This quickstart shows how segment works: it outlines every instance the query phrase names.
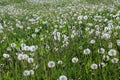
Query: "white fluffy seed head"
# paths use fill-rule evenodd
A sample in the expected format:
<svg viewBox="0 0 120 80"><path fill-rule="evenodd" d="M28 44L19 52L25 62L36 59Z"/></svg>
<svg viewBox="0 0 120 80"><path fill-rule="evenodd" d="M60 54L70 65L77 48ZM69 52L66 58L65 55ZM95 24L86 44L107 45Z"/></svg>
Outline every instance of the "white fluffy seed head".
<svg viewBox="0 0 120 80"><path fill-rule="evenodd" d="M59 80L67 80L67 77L65 75L61 75L59 78Z"/></svg>
<svg viewBox="0 0 120 80"><path fill-rule="evenodd" d="M83 16L78 16L78 20L82 20L83 18Z"/></svg>
<svg viewBox="0 0 120 80"><path fill-rule="evenodd" d="M117 45L120 46L120 40L117 40Z"/></svg>
<svg viewBox="0 0 120 80"><path fill-rule="evenodd" d="M112 63L118 63L119 59L118 58L114 58L110 61L112 61Z"/></svg>
<svg viewBox="0 0 120 80"><path fill-rule="evenodd" d="M103 67L102 68L106 66L106 64L102 62L99 64L99 67Z"/></svg>
<svg viewBox="0 0 120 80"><path fill-rule="evenodd" d="M91 67L91 69L97 69L98 67L98 65L96 64L92 64Z"/></svg>
<svg viewBox="0 0 120 80"><path fill-rule="evenodd" d="M108 55L105 56L104 54L103 59L105 61L109 61L109 59L110 59Z"/></svg>
<svg viewBox="0 0 120 80"><path fill-rule="evenodd" d="M9 58L11 56L9 54L5 54L4 52L3 57L5 58Z"/></svg>
<svg viewBox="0 0 120 80"><path fill-rule="evenodd" d="M98 53L100 54L104 54L105 50L104 48L100 48L99 50L98 48Z"/></svg>
<svg viewBox="0 0 120 80"><path fill-rule="evenodd" d="M48 67L51 68L55 67L55 62L53 61L49 61L48 63Z"/></svg>
<svg viewBox="0 0 120 80"><path fill-rule="evenodd" d="M16 47L16 44L15 43L11 43L10 45L12 48Z"/></svg>
<svg viewBox="0 0 120 80"><path fill-rule="evenodd" d="M72 59L72 63L77 63L78 62L78 58L77 57L73 57Z"/></svg>
<svg viewBox="0 0 120 80"><path fill-rule="evenodd" d="M31 73L27 70L26 69L23 73L24 76L29 76L30 74Z"/></svg>
<svg viewBox="0 0 120 80"><path fill-rule="evenodd" d="M28 63L33 63L34 61L34 59L33 58L29 58L27 59Z"/></svg>
<svg viewBox="0 0 120 80"><path fill-rule="evenodd" d="M24 58L23 54L18 54L18 60L23 60Z"/></svg>
<svg viewBox="0 0 120 80"><path fill-rule="evenodd" d="M60 60L59 59L58 64L61 64L64 63Z"/></svg>
<svg viewBox="0 0 120 80"><path fill-rule="evenodd" d="M95 44L96 41L93 39L91 40L90 41L91 44Z"/></svg>
<svg viewBox="0 0 120 80"><path fill-rule="evenodd" d="M117 51L114 49L112 49L108 51L108 55L111 56L116 56L117 55Z"/></svg>
<svg viewBox="0 0 120 80"><path fill-rule="evenodd" d="M29 70L30 75L34 75L34 70Z"/></svg>
<svg viewBox="0 0 120 80"><path fill-rule="evenodd" d="M85 48L83 53L86 55L90 54L90 52L91 52L89 48L86 49Z"/></svg>

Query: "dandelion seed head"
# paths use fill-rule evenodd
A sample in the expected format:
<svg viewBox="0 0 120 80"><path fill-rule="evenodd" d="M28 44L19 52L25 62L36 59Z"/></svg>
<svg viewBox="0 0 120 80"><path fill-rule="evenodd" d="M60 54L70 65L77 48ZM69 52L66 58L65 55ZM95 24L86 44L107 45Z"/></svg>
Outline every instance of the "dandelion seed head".
<svg viewBox="0 0 120 80"><path fill-rule="evenodd" d="M61 75L59 78L59 80L67 80L67 77L65 75Z"/></svg>
<svg viewBox="0 0 120 80"><path fill-rule="evenodd" d="M30 75L34 75L34 70L29 70Z"/></svg>
<svg viewBox="0 0 120 80"><path fill-rule="evenodd" d="M102 68L106 66L106 64L102 62L99 64L99 68L100 67Z"/></svg>
<svg viewBox="0 0 120 80"><path fill-rule="evenodd" d="M105 61L109 61L109 59L110 59L108 55L105 56L104 54L103 59Z"/></svg>
<svg viewBox="0 0 120 80"><path fill-rule="evenodd" d="M85 51L83 52L86 56L87 55L91 53L91 50L88 48L83 50Z"/></svg>
<svg viewBox="0 0 120 80"><path fill-rule="evenodd" d="M104 48L100 48L99 50L98 48L98 53L100 54L104 54L105 50Z"/></svg>
<svg viewBox="0 0 120 80"><path fill-rule="evenodd" d="M73 57L72 59L72 63L77 63L78 62L78 58L77 57Z"/></svg>
<svg viewBox="0 0 120 80"><path fill-rule="evenodd" d="M53 61L49 61L48 63L48 67L51 68L55 67L55 62Z"/></svg>
<svg viewBox="0 0 120 80"><path fill-rule="evenodd" d="M114 49L112 49L108 51L108 55L111 56L116 56L117 55L117 51Z"/></svg>
<svg viewBox="0 0 120 80"><path fill-rule="evenodd" d="M28 63L33 63L34 61L34 59L33 58L29 58L27 59Z"/></svg>
<svg viewBox="0 0 120 80"><path fill-rule="evenodd" d="M120 46L120 40L118 40L116 41L118 46Z"/></svg>
<svg viewBox="0 0 120 80"><path fill-rule="evenodd" d="M93 39L89 42L92 44L96 43L95 42L95 40Z"/></svg>
<svg viewBox="0 0 120 80"><path fill-rule="evenodd" d="M26 69L23 73L24 76L29 76L30 74L31 73L27 70Z"/></svg>
<svg viewBox="0 0 120 80"><path fill-rule="evenodd" d="M9 58L11 56L8 54L4 53L3 56L5 58Z"/></svg>
<svg viewBox="0 0 120 80"><path fill-rule="evenodd" d="M98 65L96 64L92 64L91 67L91 69L97 69L98 67Z"/></svg>
<svg viewBox="0 0 120 80"><path fill-rule="evenodd" d="M119 59L118 58L114 58L110 61L112 61L112 63L118 63Z"/></svg>
<svg viewBox="0 0 120 80"><path fill-rule="evenodd" d="M61 64L64 63L60 60L59 59L58 64Z"/></svg>

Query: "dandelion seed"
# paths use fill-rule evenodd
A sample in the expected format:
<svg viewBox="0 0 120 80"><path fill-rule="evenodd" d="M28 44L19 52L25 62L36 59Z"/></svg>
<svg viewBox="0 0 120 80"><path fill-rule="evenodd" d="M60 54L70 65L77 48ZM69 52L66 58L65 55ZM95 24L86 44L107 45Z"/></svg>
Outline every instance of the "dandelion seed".
<svg viewBox="0 0 120 80"><path fill-rule="evenodd" d="M59 59L58 64L62 64L62 61L60 60Z"/></svg>
<svg viewBox="0 0 120 80"><path fill-rule="evenodd" d="M11 43L10 45L12 48L16 47L16 44L15 43Z"/></svg>
<svg viewBox="0 0 120 80"><path fill-rule="evenodd" d="M96 31L95 34L97 37L100 33L100 31Z"/></svg>
<svg viewBox="0 0 120 80"><path fill-rule="evenodd" d="M114 36L117 36L118 34L118 32L114 32Z"/></svg>
<svg viewBox="0 0 120 80"><path fill-rule="evenodd" d="M91 67L91 69L97 69L98 67L98 65L96 64L92 64Z"/></svg>
<svg viewBox="0 0 120 80"><path fill-rule="evenodd" d="M36 20L32 18L27 21L33 22L37 21Z"/></svg>
<svg viewBox="0 0 120 80"><path fill-rule="evenodd" d="M24 59L27 60L29 57L27 54L23 54Z"/></svg>
<svg viewBox="0 0 120 80"><path fill-rule="evenodd" d="M4 52L3 57L5 58L9 58L11 56L9 54L5 54Z"/></svg>
<svg viewBox="0 0 120 80"><path fill-rule="evenodd" d="M10 51L13 50L9 47L8 46L7 51Z"/></svg>
<svg viewBox="0 0 120 80"><path fill-rule="evenodd" d="M34 75L34 70L29 70L30 75Z"/></svg>
<svg viewBox="0 0 120 80"><path fill-rule="evenodd" d="M31 73L27 70L26 69L23 73L24 76L29 76L30 74Z"/></svg>
<svg viewBox="0 0 120 80"><path fill-rule="evenodd" d="M48 63L48 67L51 68L55 67L55 62L53 61L49 61Z"/></svg>
<svg viewBox="0 0 120 80"><path fill-rule="evenodd" d="M35 28L35 33L39 32L39 29L37 28Z"/></svg>
<svg viewBox="0 0 120 80"><path fill-rule="evenodd" d="M24 55L22 54L18 54L18 60L23 60L24 59Z"/></svg>
<svg viewBox="0 0 120 80"><path fill-rule="evenodd" d="M78 20L82 20L83 18L83 16L78 16Z"/></svg>
<svg viewBox="0 0 120 80"><path fill-rule="evenodd" d="M92 44L96 43L95 42L95 40L93 39L89 42Z"/></svg>
<svg viewBox="0 0 120 80"><path fill-rule="evenodd" d="M108 48L112 48L113 44L111 41L108 45Z"/></svg>
<svg viewBox="0 0 120 80"><path fill-rule="evenodd" d="M72 58L72 63L77 63L78 62L78 58L77 57L73 57L75 58Z"/></svg>
<svg viewBox="0 0 120 80"><path fill-rule="evenodd" d="M36 36L36 34L33 33L32 36L34 39Z"/></svg>
<svg viewBox="0 0 120 80"><path fill-rule="evenodd" d="M28 63L33 63L34 61L34 59L33 58L29 58L27 59Z"/></svg>
<svg viewBox="0 0 120 80"><path fill-rule="evenodd" d="M32 29L30 28L32 27L27 27L28 30Z"/></svg>
<svg viewBox="0 0 120 80"><path fill-rule="evenodd" d="M109 59L109 56L105 56L104 54L103 59L105 61L109 61L110 57Z"/></svg>
<svg viewBox="0 0 120 80"><path fill-rule="evenodd" d="M67 80L67 77L65 75L61 75L59 78L59 80Z"/></svg>
<svg viewBox="0 0 120 80"><path fill-rule="evenodd" d="M86 49L85 48L83 53L86 55L90 54L91 52L89 48Z"/></svg>
<svg viewBox="0 0 120 80"><path fill-rule="evenodd" d="M98 53L103 54L104 54L105 50L104 48L100 48L99 50L98 48Z"/></svg>
<svg viewBox="0 0 120 80"><path fill-rule="evenodd" d="M34 46L29 46L29 51L33 52L39 47L32 45Z"/></svg>
<svg viewBox="0 0 120 80"><path fill-rule="evenodd" d="M20 28L21 29L24 27L18 23L16 23L16 27Z"/></svg>
<svg viewBox="0 0 120 80"><path fill-rule="evenodd" d="M110 51L109 49L108 55L111 56L116 56L117 55L117 51L115 49L111 49Z"/></svg>
<svg viewBox="0 0 120 80"><path fill-rule="evenodd" d="M87 14L86 16L83 17L83 19L87 20L88 18Z"/></svg>
<svg viewBox="0 0 120 80"><path fill-rule="evenodd" d="M106 40L110 39L111 35L107 33L103 33L101 37L102 39L106 39Z"/></svg>
<svg viewBox="0 0 120 80"><path fill-rule="evenodd" d="M37 69L38 67L38 65L37 64L33 64L33 69Z"/></svg>
<svg viewBox="0 0 120 80"><path fill-rule="evenodd" d="M120 46L120 40L118 40L116 41L118 46Z"/></svg>
<svg viewBox="0 0 120 80"><path fill-rule="evenodd" d="M102 62L99 64L99 67L103 67L102 68L106 66L106 64Z"/></svg>
<svg viewBox="0 0 120 80"><path fill-rule="evenodd" d="M25 47L27 45L25 43L21 43L21 47Z"/></svg>
<svg viewBox="0 0 120 80"><path fill-rule="evenodd" d="M112 63L118 63L119 59L118 58L114 58L110 61L112 61Z"/></svg>

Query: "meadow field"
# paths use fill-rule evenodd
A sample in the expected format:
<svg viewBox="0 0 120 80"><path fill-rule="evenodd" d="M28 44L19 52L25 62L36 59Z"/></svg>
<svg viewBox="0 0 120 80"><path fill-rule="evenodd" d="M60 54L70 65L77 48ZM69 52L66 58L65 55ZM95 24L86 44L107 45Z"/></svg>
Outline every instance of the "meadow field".
<svg viewBox="0 0 120 80"><path fill-rule="evenodd" d="M0 0L0 80L120 80L120 0Z"/></svg>

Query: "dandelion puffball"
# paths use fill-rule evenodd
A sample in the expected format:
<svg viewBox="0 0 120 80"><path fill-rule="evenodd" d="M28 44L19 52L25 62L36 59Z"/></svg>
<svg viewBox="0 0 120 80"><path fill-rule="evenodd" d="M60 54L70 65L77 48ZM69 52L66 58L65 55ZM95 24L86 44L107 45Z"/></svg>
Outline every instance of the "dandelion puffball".
<svg viewBox="0 0 120 80"><path fill-rule="evenodd" d="M48 63L48 67L51 68L55 67L55 62L53 61L49 61Z"/></svg>

